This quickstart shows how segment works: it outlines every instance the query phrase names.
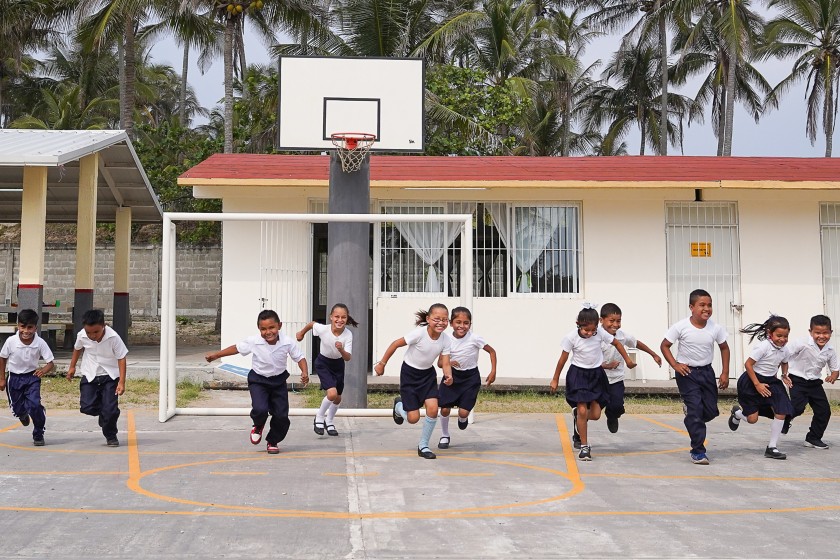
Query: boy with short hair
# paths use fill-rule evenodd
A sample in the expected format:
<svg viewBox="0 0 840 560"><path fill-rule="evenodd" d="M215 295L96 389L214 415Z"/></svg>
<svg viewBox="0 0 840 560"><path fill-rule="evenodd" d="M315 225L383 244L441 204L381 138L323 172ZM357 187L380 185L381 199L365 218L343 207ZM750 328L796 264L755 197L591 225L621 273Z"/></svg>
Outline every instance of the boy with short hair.
<svg viewBox="0 0 840 560"><path fill-rule="evenodd" d="M54 368L54 357L47 343L37 333L38 315L34 310L24 309L18 313L18 326L17 333L7 339L0 350L0 389L6 389L10 407L23 426L28 426L32 421L33 427L33 443L36 447L45 445L44 434L46 417L40 394L41 378ZM41 358L46 362L45 366L37 367ZM6 378L7 367L9 373L8 384Z"/></svg>
<svg viewBox="0 0 840 560"><path fill-rule="evenodd" d="M809 336L788 342L787 346L789 354L788 369L788 376L790 380L790 396L794 409L794 418L802 414L808 404L813 409L813 418L804 442L804 446L819 449L828 449L828 445L823 442L822 438L828 425L831 414L831 408L823 387L822 372L827 364L831 374L824 380L833 384L840 374L840 362L834 348L828 344L832 334L831 319L824 315L816 315L810 319Z"/></svg>
<svg viewBox="0 0 840 560"><path fill-rule="evenodd" d="M677 322L667 332L660 346L661 353L675 373L676 382L684 403L685 416L684 423L691 439L690 458L694 464L709 465L704 444L706 436L706 423L718 416L718 388L725 389L729 383L730 350L726 341L727 335L726 329L712 321L712 297L706 290L698 289L691 292L689 300L690 317ZM719 381L715 384L715 374L711 364L713 359L715 343L719 346L722 360L722 370ZM676 360L670 349L675 341L679 343Z"/></svg>
<svg viewBox="0 0 840 560"><path fill-rule="evenodd" d="M120 413L118 405L118 397L124 393L126 376L126 357L128 350L117 333L105 324L104 312L95 309L86 311L82 317L83 329L78 333L66 378L70 381L74 376L78 358L82 356L81 371L83 377L80 382L80 411L84 414L99 417L99 424L106 439L106 446L119 447L117 423Z"/></svg>

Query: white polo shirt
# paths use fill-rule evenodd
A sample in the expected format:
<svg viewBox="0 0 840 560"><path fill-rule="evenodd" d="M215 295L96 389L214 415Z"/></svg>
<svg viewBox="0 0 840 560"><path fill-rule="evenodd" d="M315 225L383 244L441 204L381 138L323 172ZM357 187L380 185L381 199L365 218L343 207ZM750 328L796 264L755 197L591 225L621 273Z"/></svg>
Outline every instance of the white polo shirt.
<svg viewBox="0 0 840 560"><path fill-rule="evenodd" d="M7 359L6 369L9 373L16 374L28 373L38 369L40 357L47 363L54 361L54 356L46 342L36 334L30 344L24 344L19 337L19 333L7 338L0 350L0 358Z"/></svg>
<svg viewBox="0 0 840 560"><path fill-rule="evenodd" d="M564 337L561 342L561 349L573 355L571 364L583 368L590 369L601 367L604 361L604 355L602 349L602 344L612 344L614 337L603 329L599 327L594 335L588 338L582 338L576 329L571 332Z"/></svg>
<svg viewBox="0 0 840 560"><path fill-rule="evenodd" d="M604 356L604 362L618 361L618 366L613 369L605 369L610 384L619 382L625 380L625 363L618 350L614 345L602 343L602 349ZM637 339L631 334L627 333L619 328L616 333L615 337L624 347L635 349L637 346Z"/></svg>
<svg viewBox="0 0 840 560"><path fill-rule="evenodd" d="M840 361L834 348L827 343L820 349L814 340L809 336L787 342L787 346L789 357L788 361L789 367L788 374L808 380L816 380L822 378L823 369L827 366L831 372L840 370Z"/></svg>
<svg viewBox="0 0 840 560"><path fill-rule="evenodd" d="M451 337L445 333L441 333L437 340L433 340L429 335L427 326L422 324L403 337L408 346L404 356L403 361L410 366L416 369L425 370L435 365L440 355L449 355L451 351Z"/></svg>
<svg viewBox="0 0 840 560"><path fill-rule="evenodd" d="M294 340L282 333L278 333L278 341L274 344L268 344L262 337L257 335L249 337L236 344L237 350L240 354L245 355L253 354L251 368L257 374L266 377L278 376L287 371L287 358L291 357L297 364L304 356L303 352Z"/></svg>
<svg viewBox="0 0 840 560"><path fill-rule="evenodd" d="M460 338L451 335L450 362L458 362L458 369L464 371L472 369L477 367L479 353L487 344L483 337L475 334L471 331L467 331L464 337Z"/></svg>
<svg viewBox="0 0 840 560"><path fill-rule="evenodd" d="M703 328L698 328L691 323L690 318L686 318L674 324L666 333L664 338L672 343L679 343L675 361L694 367L710 365L713 361L715 345L719 345L725 342L727 338L727 330L710 319Z"/></svg>
<svg viewBox="0 0 840 560"><path fill-rule="evenodd" d="M110 326L105 326L103 337L100 342L94 341L88 337L84 329L78 332L74 350L84 350L79 368L81 372L88 381L93 381L96 376L103 375L108 375L113 379L119 379L119 369L118 360L125 358L129 351L117 333Z"/></svg>
<svg viewBox="0 0 840 560"><path fill-rule="evenodd" d="M788 351L787 346L779 347L775 345L769 340L763 340L754 346L749 353L749 358L755 360L753 367L754 372L758 375L769 377L775 376L781 363L788 361Z"/></svg>
<svg viewBox="0 0 840 560"><path fill-rule="evenodd" d="M342 342L345 352L352 355L352 347L353 335L349 328L345 327L342 333L337 337L333 334L331 325L326 325L314 323L312 329L313 333L320 338L319 354L331 359L342 358L341 354L335 346L335 342Z"/></svg>

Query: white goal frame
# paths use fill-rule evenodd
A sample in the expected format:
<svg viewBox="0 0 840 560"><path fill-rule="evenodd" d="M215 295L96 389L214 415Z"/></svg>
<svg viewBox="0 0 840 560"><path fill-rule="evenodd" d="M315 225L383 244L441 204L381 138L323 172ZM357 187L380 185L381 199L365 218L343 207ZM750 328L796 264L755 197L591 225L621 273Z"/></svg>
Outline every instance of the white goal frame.
<svg viewBox="0 0 840 560"><path fill-rule="evenodd" d="M176 245L176 221L207 221L220 222L253 221L327 223L332 222L380 224L386 222L461 222L461 274L460 295L461 305L472 309L473 291L473 245L472 214L315 214L311 213L291 214L267 213L186 213L168 212L163 214L161 310L160 378L159 397L159 422L164 422L176 415L201 415L205 416L248 415L250 410L246 408L176 408L177 373L176 366ZM339 409L338 414L344 416L391 416L391 409ZM317 409L291 408L290 415L306 416L315 414Z"/></svg>

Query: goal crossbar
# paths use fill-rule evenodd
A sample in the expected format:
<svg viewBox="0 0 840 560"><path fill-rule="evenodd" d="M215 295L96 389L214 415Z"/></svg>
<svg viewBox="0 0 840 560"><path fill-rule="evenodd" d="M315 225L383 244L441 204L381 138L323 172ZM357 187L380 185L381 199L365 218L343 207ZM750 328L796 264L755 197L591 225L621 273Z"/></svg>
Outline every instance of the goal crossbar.
<svg viewBox="0 0 840 560"><path fill-rule="evenodd" d="M160 386L159 391L159 421L164 422L176 415L243 415L248 413L248 409L236 408L176 408L177 373L176 368L176 274L175 270L176 256L176 221L201 221L224 222L249 221L267 222L350 223L367 223L376 224L391 222L461 223L461 278L460 295L461 305L471 309L473 294L473 235L471 214L315 214L311 213L291 214L261 213L190 213L168 212L163 214L161 306ZM354 413L360 415L380 415L380 411L357 409L342 411L343 416ZM295 415L314 415L317 409L293 409ZM392 411L381 411L387 417Z"/></svg>

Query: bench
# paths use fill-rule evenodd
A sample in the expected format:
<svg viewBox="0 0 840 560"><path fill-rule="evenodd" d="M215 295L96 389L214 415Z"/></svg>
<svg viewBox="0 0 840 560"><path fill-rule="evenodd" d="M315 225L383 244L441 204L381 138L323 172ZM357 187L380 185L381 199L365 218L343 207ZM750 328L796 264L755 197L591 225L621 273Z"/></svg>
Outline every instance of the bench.
<svg viewBox="0 0 840 560"><path fill-rule="evenodd" d="M60 330L65 330L65 323L42 323L41 328L41 336L45 339L52 350L56 349L57 332ZM17 329L17 324L7 323L9 324L0 324L0 344L2 344L7 338L15 333Z"/></svg>

